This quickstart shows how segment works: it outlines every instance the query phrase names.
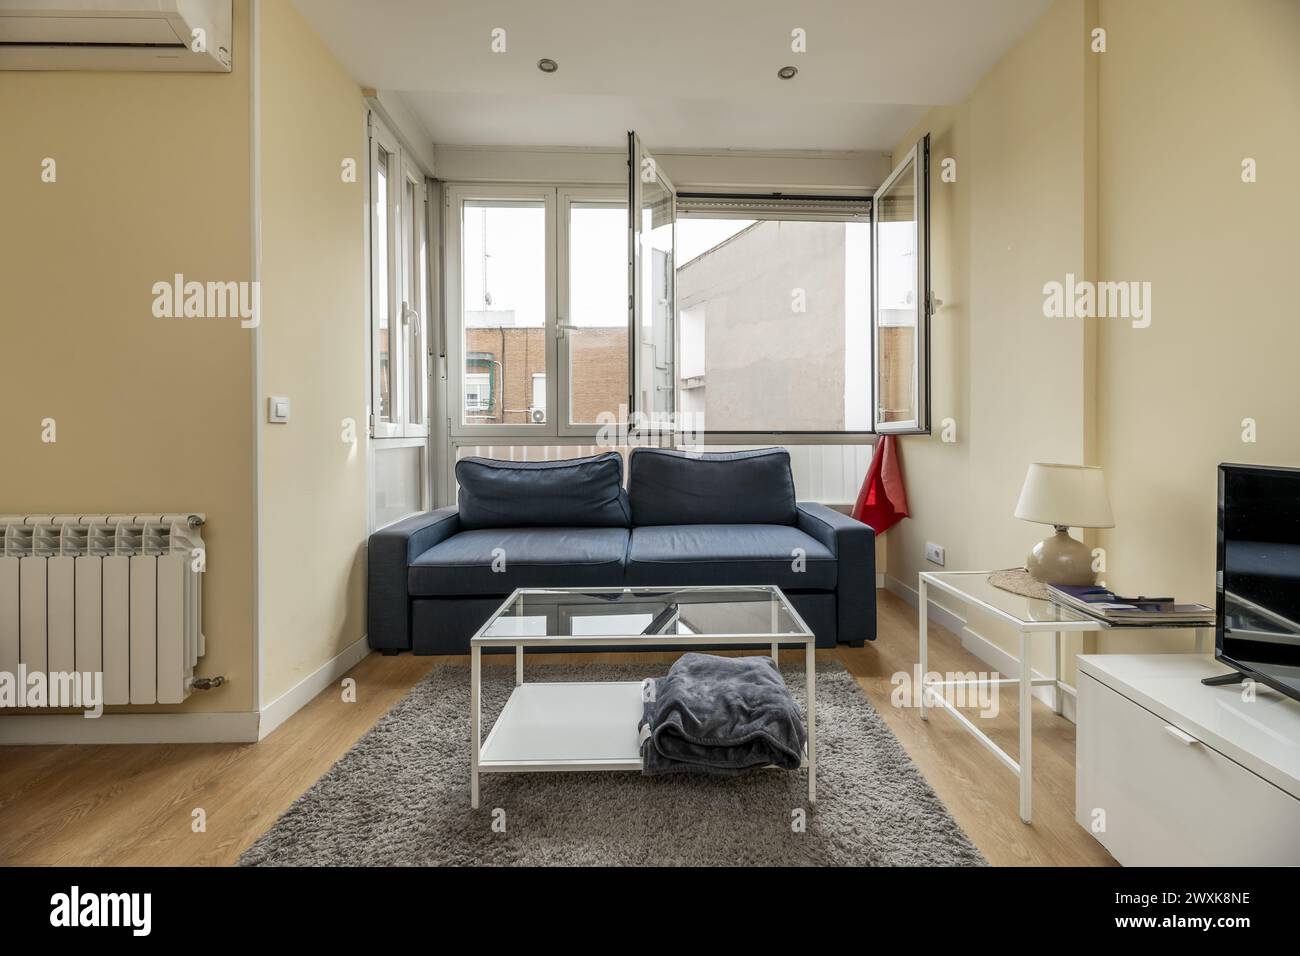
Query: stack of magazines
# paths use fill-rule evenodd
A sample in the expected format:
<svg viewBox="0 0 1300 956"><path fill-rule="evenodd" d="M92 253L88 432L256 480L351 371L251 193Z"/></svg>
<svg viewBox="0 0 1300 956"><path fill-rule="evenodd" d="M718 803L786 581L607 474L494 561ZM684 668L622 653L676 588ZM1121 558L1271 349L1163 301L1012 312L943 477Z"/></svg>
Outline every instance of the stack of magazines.
<svg viewBox="0 0 1300 956"><path fill-rule="evenodd" d="M1104 587L1089 586L1046 585L1053 601L1063 606L1115 625L1134 626L1211 626L1215 624L1215 609L1201 604L1181 604L1168 597L1123 597Z"/></svg>

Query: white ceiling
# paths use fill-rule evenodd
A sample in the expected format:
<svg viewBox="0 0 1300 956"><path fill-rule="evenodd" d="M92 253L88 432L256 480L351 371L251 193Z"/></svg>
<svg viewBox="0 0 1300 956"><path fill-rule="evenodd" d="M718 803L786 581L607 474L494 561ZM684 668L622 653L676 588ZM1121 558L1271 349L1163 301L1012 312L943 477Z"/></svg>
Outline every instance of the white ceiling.
<svg viewBox="0 0 1300 956"><path fill-rule="evenodd" d="M454 145L621 146L627 129L636 129L648 145L662 149L750 148L765 149L889 150L928 106L958 102L1049 5L1048 0L552 0L295 0L296 7L360 84L398 93L436 143ZM807 53L791 52L792 30L806 31ZM491 52L492 30L506 30L506 53ZM546 76L535 67L542 56L557 60L560 71ZM787 63L800 69L794 81L778 80L776 70Z"/></svg>

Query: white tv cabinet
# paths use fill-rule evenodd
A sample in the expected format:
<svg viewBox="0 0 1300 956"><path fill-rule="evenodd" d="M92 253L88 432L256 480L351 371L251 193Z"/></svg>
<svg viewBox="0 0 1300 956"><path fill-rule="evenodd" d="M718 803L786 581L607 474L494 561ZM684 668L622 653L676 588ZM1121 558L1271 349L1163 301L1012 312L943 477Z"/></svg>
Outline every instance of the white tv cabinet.
<svg viewBox="0 0 1300 956"><path fill-rule="evenodd" d="M1243 700L1243 685L1204 687L1200 679L1230 671L1208 655L1083 655L1078 657L1076 768L1076 818L1120 863L1129 866L1300 865L1300 703L1256 683L1254 701Z"/></svg>

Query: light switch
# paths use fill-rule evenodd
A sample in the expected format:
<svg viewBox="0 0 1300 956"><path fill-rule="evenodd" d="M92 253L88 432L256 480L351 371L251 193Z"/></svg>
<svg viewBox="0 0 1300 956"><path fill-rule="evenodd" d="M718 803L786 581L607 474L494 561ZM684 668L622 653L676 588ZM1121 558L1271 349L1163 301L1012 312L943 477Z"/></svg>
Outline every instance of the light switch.
<svg viewBox="0 0 1300 956"><path fill-rule="evenodd" d="M290 400L288 397L276 396L271 396L268 400L268 423L288 423L290 415Z"/></svg>

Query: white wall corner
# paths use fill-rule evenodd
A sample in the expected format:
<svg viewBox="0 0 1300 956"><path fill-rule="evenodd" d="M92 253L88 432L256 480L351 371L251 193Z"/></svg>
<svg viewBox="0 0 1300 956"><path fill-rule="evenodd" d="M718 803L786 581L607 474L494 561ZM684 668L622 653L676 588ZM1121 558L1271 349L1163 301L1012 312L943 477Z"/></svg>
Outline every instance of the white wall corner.
<svg viewBox="0 0 1300 956"><path fill-rule="evenodd" d="M261 709L257 740L264 739L316 696L354 667L371 652L366 635L362 637L306 677L288 691Z"/></svg>
<svg viewBox="0 0 1300 956"><path fill-rule="evenodd" d="M959 636L963 648L1002 675L1015 678L1020 677L1020 662L1013 656L970 627L965 619L930 599L928 620ZM918 591L895 578L886 575L885 588L906 601L915 609L920 604ZM1075 723L1076 690L1069 685L1063 685L1062 716ZM1045 685L1032 688L1033 695L1049 707L1055 708L1055 687ZM1032 674L1032 679L1048 679L1052 676L1035 670Z"/></svg>

